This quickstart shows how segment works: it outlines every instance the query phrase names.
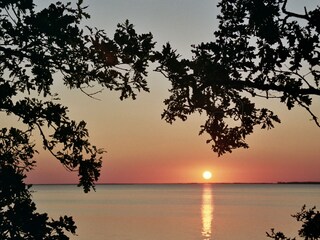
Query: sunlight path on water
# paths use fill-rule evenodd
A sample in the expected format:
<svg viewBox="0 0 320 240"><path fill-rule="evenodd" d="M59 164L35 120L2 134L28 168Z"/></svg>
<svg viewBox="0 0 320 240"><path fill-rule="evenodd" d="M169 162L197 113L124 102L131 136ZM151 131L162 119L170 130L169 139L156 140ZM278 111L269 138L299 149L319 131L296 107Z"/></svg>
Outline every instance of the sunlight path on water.
<svg viewBox="0 0 320 240"><path fill-rule="evenodd" d="M211 185L207 185L206 183L203 187L202 200L201 212L202 214L202 233L203 239L207 240L211 239L212 233L213 209L214 211L213 202L213 198Z"/></svg>

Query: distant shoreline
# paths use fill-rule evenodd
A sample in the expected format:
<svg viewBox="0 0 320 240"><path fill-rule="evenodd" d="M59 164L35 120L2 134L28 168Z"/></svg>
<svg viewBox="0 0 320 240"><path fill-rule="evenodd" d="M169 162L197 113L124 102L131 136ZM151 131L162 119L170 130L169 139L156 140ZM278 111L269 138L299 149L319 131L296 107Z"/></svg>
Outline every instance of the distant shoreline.
<svg viewBox="0 0 320 240"><path fill-rule="evenodd" d="M277 182L277 184L320 184L320 182L308 181L306 182Z"/></svg>

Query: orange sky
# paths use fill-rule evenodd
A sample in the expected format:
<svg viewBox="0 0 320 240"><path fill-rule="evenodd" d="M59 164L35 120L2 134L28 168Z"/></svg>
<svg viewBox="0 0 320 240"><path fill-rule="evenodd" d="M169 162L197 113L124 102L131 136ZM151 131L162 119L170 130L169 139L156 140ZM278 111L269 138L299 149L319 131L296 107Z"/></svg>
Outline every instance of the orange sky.
<svg viewBox="0 0 320 240"><path fill-rule="evenodd" d="M176 183L203 182L202 175L203 170L210 170L213 174L212 182L266 182L289 181L320 181L320 154L319 141L320 131L310 119L306 112L300 109L289 111L284 107L270 100L268 102L260 100L258 104L270 106L280 116L282 123L272 130L268 131L257 129L255 133L247 138L251 149L243 150L237 150L219 158L210 150L210 146L205 143L207 136L198 136L198 132L203 121L201 117L193 116L186 122L178 121L171 126L159 118L164 108L163 100L168 96L167 90L169 86L166 80L157 73L151 72L148 79L152 93L141 93L136 101L128 100L121 102L117 93L106 90L98 96L100 101L90 99L78 91L70 91L57 84L55 90L59 93L63 104L69 106L71 117L79 121L83 119L87 121L92 143L107 150L103 160L103 166L100 182L105 183ZM128 18L136 27L139 32L153 32L158 48L168 40L183 56L190 56L190 45L204 41L210 41L216 24L216 2L209 0L196 1L192 0L167 0L159 1L137 0L120 0L98 1L87 1L89 5L89 10L92 16L89 24L106 29L108 33L112 34L116 24ZM35 183L71 183L76 182L76 174L67 172L60 164L47 153L41 151L37 157L38 167L28 175L28 182ZM318 102L313 109L320 109L319 99L314 100ZM40 3L45 4L46 0Z"/></svg>

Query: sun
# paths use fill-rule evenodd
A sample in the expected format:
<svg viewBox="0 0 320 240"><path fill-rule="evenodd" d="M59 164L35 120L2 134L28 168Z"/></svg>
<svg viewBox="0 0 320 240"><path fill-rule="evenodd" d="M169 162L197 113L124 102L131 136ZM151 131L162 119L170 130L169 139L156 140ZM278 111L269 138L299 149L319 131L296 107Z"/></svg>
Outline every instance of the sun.
<svg viewBox="0 0 320 240"><path fill-rule="evenodd" d="M209 171L204 171L202 175L205 180L208 180L212 178L212 173Z"/></svg>

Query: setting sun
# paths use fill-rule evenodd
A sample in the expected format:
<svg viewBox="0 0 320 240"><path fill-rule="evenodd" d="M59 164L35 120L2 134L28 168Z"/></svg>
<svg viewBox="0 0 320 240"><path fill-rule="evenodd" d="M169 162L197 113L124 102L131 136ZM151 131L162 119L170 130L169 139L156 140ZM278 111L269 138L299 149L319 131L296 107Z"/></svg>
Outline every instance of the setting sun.
<svg viewBox="0 0 320 240"><path fill-rule="evenodd" d="M209 171L205 171L205 173L204 171L202 175L204 179L208 180L212 178L212 173Z"/></svg>

